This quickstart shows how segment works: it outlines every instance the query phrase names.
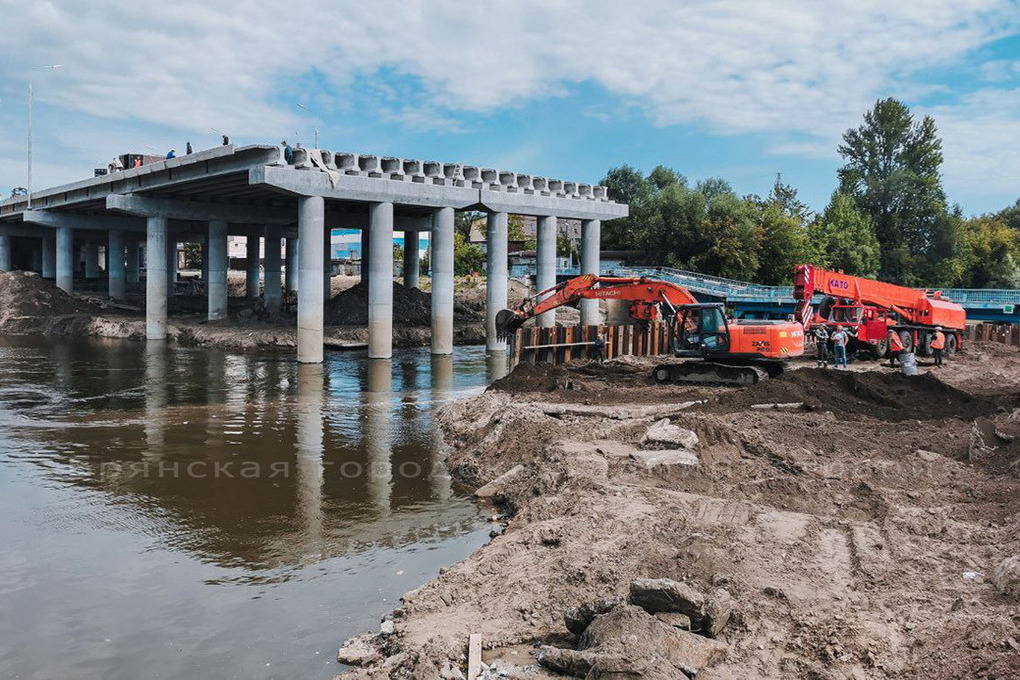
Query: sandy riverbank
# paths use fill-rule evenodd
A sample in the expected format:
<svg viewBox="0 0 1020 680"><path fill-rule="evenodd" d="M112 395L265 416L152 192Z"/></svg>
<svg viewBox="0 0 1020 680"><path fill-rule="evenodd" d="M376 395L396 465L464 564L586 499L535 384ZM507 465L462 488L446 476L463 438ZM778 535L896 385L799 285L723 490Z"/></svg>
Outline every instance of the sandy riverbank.
<svg viewBox="0 0 1020 680"><path fill-rule="evenodd" d="M561 678L566 673L589 678L700 678L885 678L1020 678L1020 537L1020 439L1020 352L998 344L972 344L945 367L912 380L875 363L854 364L848 372L813 369L810 360L778 379L746 390L657 386L650 379L651 362L635 360L543 370L523 367L478 397L446 407L440 419L451 448L448 465L456 478L483 491L507 527L486 546L406 597L381 628L341 649L343 658L364 663L345 678L461 678L466 671L469 634L481 634L486 678ZM569 631L564 612L592 601L595 607L571 613Z"/></svg>
<svg viewBox="0 0 1020 680"><path fill-rule="evenodd" d="M0 273L0 334L33 334L54 337L89 337L145 340L144 297L137 294L121 304L112 304L105 296L83 293L69 295L34 274L20 272ZM230 281L229 320L209 323L205 317L206 301L201 291L188 282L179 283L169 302L168 339L175 343L241 350L296 347L296 313L279 313L260 320L252 313L253 302L243 299L243 277L234 272ZM367 343L367 296L357 277L337 276L332 279L333 298L326 305L325 339L328 346L336 348L359 347ZM394 345L400 347L428 346L431 338L430 319L431 296L428 290L408 289L394 282ZM484 317L485 281L465 277L457 282L455 294L454 340L456 344L477 344L485 341ZM510 288L510 304L517 304L529 291L515 281ZM565 310L562 316L568 321L577 310Z"/></svg>

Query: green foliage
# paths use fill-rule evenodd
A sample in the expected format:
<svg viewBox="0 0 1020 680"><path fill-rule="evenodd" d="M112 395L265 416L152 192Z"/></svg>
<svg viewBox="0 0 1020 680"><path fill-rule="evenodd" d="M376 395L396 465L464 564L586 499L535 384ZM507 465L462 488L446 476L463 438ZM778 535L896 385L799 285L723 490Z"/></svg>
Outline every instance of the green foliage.
<svg viewBox="0 0 1020 680"><path fill-rule="evenodd" d="M189 243L184 243L185 263L185 268L190 269L199 269L202 265L202 248L200 243Z"/></svg>
<svg viewBox="0 0 1020 680"><path fill-rule="evenodd" d="M934 120L927 116L916 123L907 106L892 98L878 101L865 115L863 126L845 131L839 152L847 162L838 172L841 191L854 197L859 208L872 218L876 236L882 248L881 276L888 280L906 282L934 247L939 220L946 212L946 202L939 171L943 158Z"/></svg>
<svg viewBox="0 0 1020 680"><path fill-rule="evenodd" d="M523 227L523 217L520 215L508 215L508 240L512 242L517 241L527 241L528 239Z"/></svg>
<svg viewBox="0 0 1020 680"><path fill-rule="evenodd" d="M1020 288L1020 232L1012 228L1001 216L987 215L961 221L960 225L958 251L956 259L959 263L960 275L957 285L975 288Z"/></svg>
<svg viewBox="0 0 1020 680"><path fill-rule="evenodd" d="M470 275L474 271L480 272L485 270L485 254L479 246L470 243L466 237L459 231L455 231L454 238L454 267L455 275L460 276Z"/></svg>
<svg viewBox="0 0 1020 680"><path fill-rule="evenodd" d="M824 212L813 221L809 227L808 249L805 253L808 262L827 268L844 271L848 274L867 277L876 277L881 264L880 247L870 217L858 209L852 197L837 190L832 196Z"/></svg>

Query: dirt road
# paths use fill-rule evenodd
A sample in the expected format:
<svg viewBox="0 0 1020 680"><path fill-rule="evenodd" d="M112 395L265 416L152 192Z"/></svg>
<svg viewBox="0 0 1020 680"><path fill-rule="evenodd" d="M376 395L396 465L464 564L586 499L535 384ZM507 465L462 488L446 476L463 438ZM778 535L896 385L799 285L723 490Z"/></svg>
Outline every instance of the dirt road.
<svg viewBox="0 0 1020 680"><path fill-rule="evenodd" d="M452 405L441 416L450 447L449 466L458 480L483 490L506 523L502 535L406 598L383 628L342 651L349 661L368 662L350 678L456 678L465 673L468 635L482 634L486 678L563 678L552 667L589 678L682 677L696 670L699 680L718 678L1020 678L1020 575L1012 558L1020 553L1020 438L1020 353L1006 346L975 343L940 369L911 380L875 363L854 364L849 371L815 370L810 362L774 381L744 390L655 386L646 360L541 370L523 366L478 398ZM667 626L637 607L602 607L601 629L565 626L564 611L603 598L636 599L634 579L672 579L671 588L694 592L695 612L656 614ZM721 632L681 631L711 610L699 597L731 603ZM652 639L656 654L638 645Z"/></svg>

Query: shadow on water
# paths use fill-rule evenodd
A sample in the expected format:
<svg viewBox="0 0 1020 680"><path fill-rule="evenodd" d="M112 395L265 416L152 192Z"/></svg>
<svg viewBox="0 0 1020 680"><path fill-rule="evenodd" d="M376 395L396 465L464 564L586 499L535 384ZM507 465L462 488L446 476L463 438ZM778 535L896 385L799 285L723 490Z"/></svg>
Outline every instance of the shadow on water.
<svg viewBox="0 0 1020 680"><path fill-rule="evenodd" d="M339 670L332 658L342 638L374 626L399 596L481 545L488 531L475 504L452 484L443 464L443 441L433 425L435 410L451 399L471 394L505 371L504 362L488 359L482 348L459 348L456 357L431 357L427 350L400 352L391 360L371 360L355 354L331 354L324 365L298 365L290 356L234 354L149 343L44 344L5 340L0 346L0 538L9 549L0 558L0 676L147 677L331 677Z"/></svg>

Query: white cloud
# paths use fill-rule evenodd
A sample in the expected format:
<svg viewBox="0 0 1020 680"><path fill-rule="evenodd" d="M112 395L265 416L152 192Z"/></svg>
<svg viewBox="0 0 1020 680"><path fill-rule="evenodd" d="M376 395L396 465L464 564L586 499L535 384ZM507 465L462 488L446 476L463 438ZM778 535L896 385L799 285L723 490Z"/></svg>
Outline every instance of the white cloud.
<svg viewBox="0 0 1020 680"><path fill-rule="evenodd" d="M317 105L343 111L358 77L369 78L380 70L415 79L414 100L402 105L400 88L390 93L386 119L418 129L459 130L458 118L560 94L579 82L593 83L640 109L657 125L693 124L710 133L792 133L830 142L880 95L916 96L935 87L916 82L916 73L958 63L978 48L1018 29L1020 14L1016 0L928 0L922 1L838 0L822 2L739 0L644 1L582 0L459 3L426 1L368 2L242 0L232 3L89 0L0 0L0 83L23 83L31 64L65 63L63 71L41 78L40 101L88 116L115 121L129 119L187 132L215 127L250 137L268 137L295 126L299 116L279 98L308 99L301 87L312 72L329 83L328 90L313 95ZM965 101L938 111L955 152L995 151L996 145L961 118L973 104ZM819 146L808 140L792 145L779 141L774 148L785 153L815 155ZM979 166L963 164L952 172L964 173ZM1009 69L989 66L989 77ZM998 118L990 123L997 129L1009 123ZM0 112L0 124L13 120Z"/></svg>

